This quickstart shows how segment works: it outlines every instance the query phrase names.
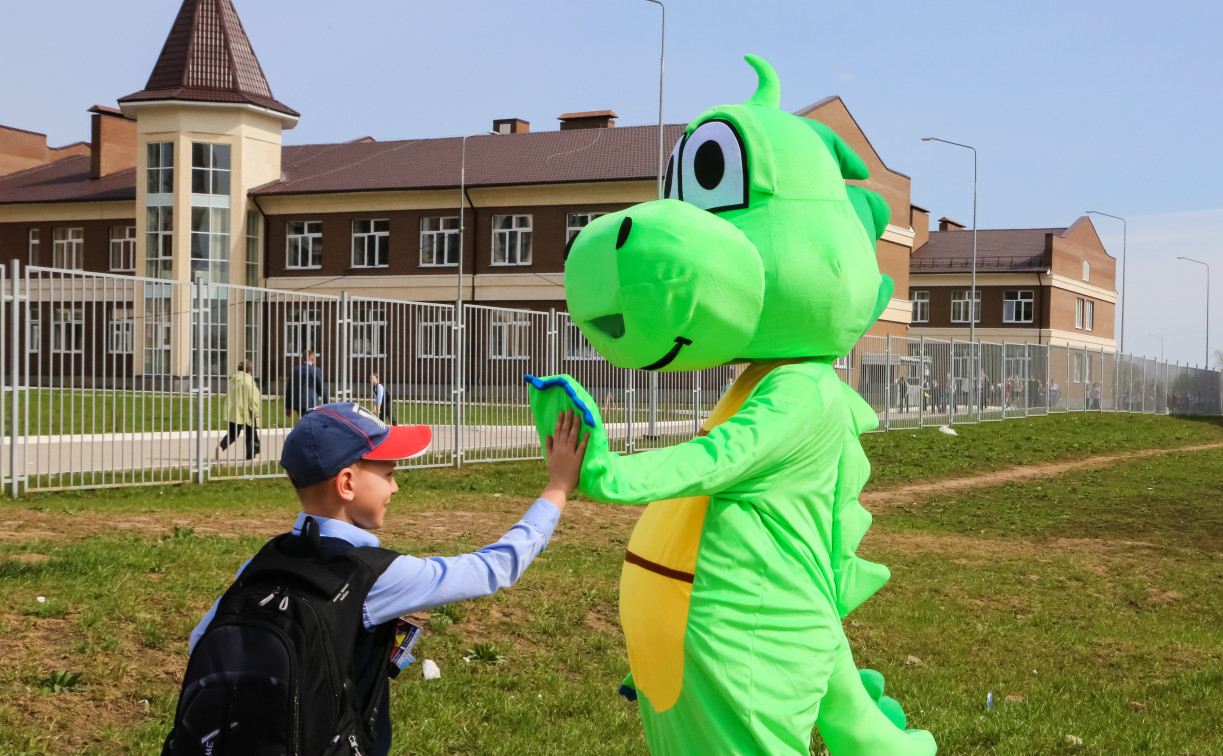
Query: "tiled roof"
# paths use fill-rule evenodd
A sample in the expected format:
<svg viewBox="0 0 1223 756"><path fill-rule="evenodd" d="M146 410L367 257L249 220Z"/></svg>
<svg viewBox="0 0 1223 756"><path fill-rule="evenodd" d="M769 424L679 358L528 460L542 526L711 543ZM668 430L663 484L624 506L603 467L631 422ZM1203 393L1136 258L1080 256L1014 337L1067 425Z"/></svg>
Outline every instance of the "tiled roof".
<svg viewBox="0 0 1223 756"><path fill-rule="evenodd" d="M1015 229L981 230L977 231L977 272L1020 272L1046 269L1048 264L1045 255L1049 234L1064 234L1066 228L1045 228L1041 229ZM968 230L930 231L928 242L913 252L910 261L911 273L969 272L972 268L973 246L973 230Z"/></svg>
<svg viewBox="0 0 1223 756"><path fill-rule="evenodd" d="M466 141L466 185L480 186L648 179L658 176L658 131L656 125L600 129L471 136ZM282 179L251 190L252 194L267 195L442 188L458 187L460 174L461 138L453 138L376 142L355 142L285 147L282 156ZM663 142L668 151L683 133L684 124L666 125Z"/></svg>
<svg viewBox="0 0 1223 756"><path fill-rule="evenodd" d="M34 167L0 177L0 204L65 202L70 201L100 201L121 200L134 201L136 196L135 177L135 168L119 171L97 179L91 179L91 157L87 154L68 157L49 164Z"/></svg>
<svg viewBox="0 0 1223 756"><path fill-rule="evenodd" d="M157 62L144 89L120 99L120 103L159 100L182 100L202 102L227 102L252 104L295 117L301 115L274 98L231 0L184 0Z"/></svg>

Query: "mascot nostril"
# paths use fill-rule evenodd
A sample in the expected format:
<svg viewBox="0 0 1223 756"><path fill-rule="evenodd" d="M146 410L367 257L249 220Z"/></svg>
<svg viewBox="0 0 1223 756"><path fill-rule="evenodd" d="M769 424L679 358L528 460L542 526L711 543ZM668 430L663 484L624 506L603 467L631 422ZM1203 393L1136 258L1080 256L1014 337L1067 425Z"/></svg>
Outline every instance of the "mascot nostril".
<svg viewBox="0 0 1223 756"><path fill-rule="evenodd" d="M871 468L857 436L878 427L877 412L838 376L833 363L844 358L891 301L892 283L878 268L876 242L886 230L891 211L881 195L852 183L869 179L866 164L829 126L780 110L780 86L773 68L757 57L747 56L760 77L757 91L746 104L715 107L693 120L674 149L665 180L665 197L595 219L577 237L565 267L565 293L571 316L595 350L619 368L691 372L735 364L745 367L712 408L702 405L700 377L688 376L694 391L689 416L619 425L631 449L647 426L660 436L692 433L694 416L707 415L698 437L666 448L623 456L613 452L596 401L569 375L530 380L530 402L542 443L553 430L558 412L575 408L588 428L580 489L597 502L648 503L626 547L618 607L631 671L620 691L637 703L652 756L702 756L731 753L808 756L816 725L830 756L934 756L938 746L928 732L907 729L901 704L884 694L883 675L856 667L841 620L887 582L890 571L855 554L872 518L858 500ZM646 387L630 377L625 403L635 382L638 398Z"/></svg>

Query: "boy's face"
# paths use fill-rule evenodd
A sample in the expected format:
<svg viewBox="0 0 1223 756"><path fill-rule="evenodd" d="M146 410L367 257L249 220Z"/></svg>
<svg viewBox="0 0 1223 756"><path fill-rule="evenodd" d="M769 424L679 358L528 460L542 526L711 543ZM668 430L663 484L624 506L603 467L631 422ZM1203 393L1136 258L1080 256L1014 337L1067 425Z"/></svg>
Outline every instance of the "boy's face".
<svg viewBox="0 0 1223 756"><path fill-rule="evenodd" d="M385 512L391 496L399 489L394 477L395 461L363 460L352 466L353 476L353 498L346 509L354 525L366 529L379 529L382 525Z"/></svg>

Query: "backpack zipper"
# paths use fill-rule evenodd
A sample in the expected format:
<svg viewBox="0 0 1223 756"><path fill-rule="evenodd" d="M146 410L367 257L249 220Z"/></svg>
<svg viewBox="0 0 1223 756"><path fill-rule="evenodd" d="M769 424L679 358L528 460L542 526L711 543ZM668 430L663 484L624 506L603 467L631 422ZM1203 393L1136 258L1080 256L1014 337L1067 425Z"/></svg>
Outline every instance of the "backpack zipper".
<svg viewBox="0 0 1223 756"><path fill-rule="evenodd" d="M361 752L355 734L349 734L348 741L354 755L355 756L361 756Z"/></svg>

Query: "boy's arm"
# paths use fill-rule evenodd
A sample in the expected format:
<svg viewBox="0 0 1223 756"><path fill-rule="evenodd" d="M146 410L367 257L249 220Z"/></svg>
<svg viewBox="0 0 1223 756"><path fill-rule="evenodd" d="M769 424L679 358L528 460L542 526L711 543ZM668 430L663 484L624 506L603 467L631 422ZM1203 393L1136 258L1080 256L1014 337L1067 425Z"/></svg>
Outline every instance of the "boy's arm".
<svg viewBox="0 0 1223 756"><path fill-rule="evenodd" d="M429 609L448 603L491 594L516 582L536 555L546 546L559 518L560 511L553 503L541 498L535 502L522 519L497 542L473 553L450 557L419 558L404 554L394 560L370 590L365 603L365 625L373 627L405 614Z"/></svg>

